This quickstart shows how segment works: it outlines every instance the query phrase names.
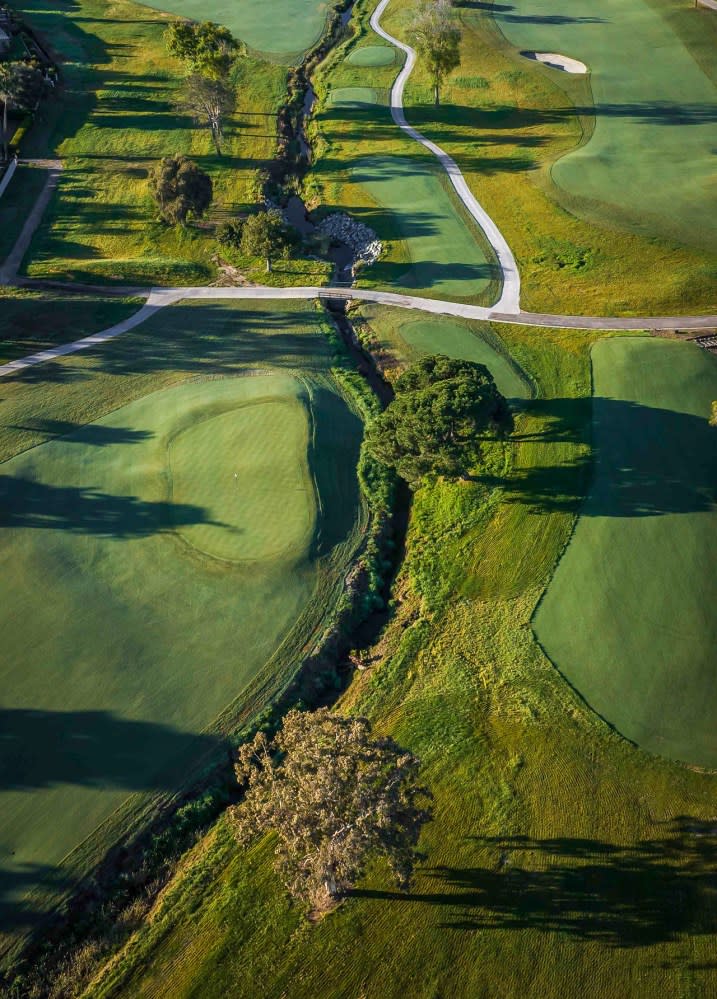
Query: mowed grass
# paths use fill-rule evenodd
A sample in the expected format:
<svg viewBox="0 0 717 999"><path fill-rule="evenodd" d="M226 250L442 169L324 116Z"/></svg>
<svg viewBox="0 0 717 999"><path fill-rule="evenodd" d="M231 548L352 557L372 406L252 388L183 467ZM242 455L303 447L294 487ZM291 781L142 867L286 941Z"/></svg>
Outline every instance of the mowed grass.
<svg viewBox="0 0 717 999"><path fill-rule="evenodd" d="M376 339L371 347L379 356L394 355L405 365L426 354L441 354L482 364L489 368L501 393L508 399L527 399L531 394L531 384L526 374L509 355L503 342L490 325L439 316L414 320L405 310L362 303L361 311Z"/></svg>
<svg viewBox="0 0 717 999"><path fill-rule="evenodd" d="M635 227L619 205L625 201L620 193L609 205L573 204L552 181L552 171L575 157L591 154L592 140L583 147L599 117L619 128L624 116L640 119L625 142L639 144L643 122L650 132L666 128L678 144L673 157L680 160L679 130L665 126L670 114L657 102L603 108L603 114L593 113L593 95L586 79L550 70L520 56L519 50L505 39L485 4L457 7L463 25L462 64L443 86L441 108L434 108L429 77L420 59L408 83L405 97L408 121L448 151L458 162L472 190L500 228L516 256L521 274L523 307L537 311L595 315L676 315L715 311L717 282L714 247L687 245L658 226ZM689 18L704 20L706 14L685 6L668 14L673 31L670 51L681 51L690 26L689 50L697 61L713 59L705 53L715 28L707 23L702 41ZM704 133L715 105L687 106L683 113L674 108L683 101L681 85L668 99L676 120L684 120L683 134ZM398 38L409 40L417 4L409 0L393 0L381 22ZM714 190L692 185L693 175L686 167L679 181L683 192L703 205L707 216L700 227L711 225ZM555 33L571 22L572 12L543 14L547 51L556 49ZM530 10L498 11L515 31L529 29ZM669 206L671 186L663 187L650 177L643 184L650 191L643 198L659 197ZM580 22L585 33L601 31L603 23ZM654 71L672 55L657 55ZM654 51L647 45L639 65ZM621 28L620 14L615 14L615 30ZM601 11L590 10L590 18L602 17ZM640 45L638 37L624 44ZM653 174L661 177L661 165Z"/></svg>
<svg viewBox="0 0 717 999"><path fill-rule="evenodd" d="M287 62L296 59L319 39L324 27L328 12L334 4L327 0L271 0L271 16L267 16L267 4L261 0L232 0L213 0L209 4L196 0L153 0L150 6L178 16L200 21L211 20L224 25L252 49L278 61Z"/></svg>
<svg viewBox="0 0 717 999"><path fill-rule="evenodd" d="M714 161L714 137L717 118L717 27L710 11L669 0L608 0L598 10L587 0L572 6L568 16L554 22L555 6L547 0L520 0L509 9L495 8L494 18L509 41L518 48L558 52L580 59L589 67L596 122L590 140L555 163L550 174L555 185L566 193L581 215L604 222L624 221L631 229L648 235L657 234L717 253L717 174ZM685 41L670 21L679 16L692 36Z"/></svg>
<svg viewBox="0 0 717 999"><path fill-rule="evenodd" d="M292 906L271 866L274 842L239 851L225 821L196 846L147 923L86 993L93 997L219 997L251 995L306 997L376 996L414 999L538 996L548 999L641 999L655 995L711 995L717 951L717 907L713 889L717 779L640 751L622 739L586 707L543 654L531 631L532 612L551 576L590 482L590 346L601 334L505 326L499 330L505 347L535 385L535 398L522 404L501 483L428 483L415 493L396 615L376 649L373 667L357 676L342 703L343 711L363 714L422 757L435 800L435 817L420 841L426 855L410 893L397 892L384 866L376 865L349 899L318 922L307 922L299 906ZM545 472L553 502L540 493L519 495L519 484ZM557 428L553 413L562 404L564 416ZM384 331L394 321L382 315Z"/></svg>
<svg viewBox="0 0 717 999"><path fill-rule="evenodd" d="M157 221L157 210L147 188L148 170L163 156L186 153L210 173L214 186L214 203L207 221L217 223L254 204L254 176L274 155L276 141L275 114L285 92L285 68L250 56L240 62L237 111L226 124L223 157L216 157L208 130L196 127L192 119L174 108L182 77L182 64L168 55L162 35L171 17L125 0L82 0L72 4L50 0L29 0L18 8L52 49L61 65L63 85L42 107L41 116L22 148L24 156L59 156L65 164L59 185L26 257L25 268L30 276L101 283L204 283L217 272L210 259L217 249L212 227L170 228Z"/></svg>
<svg viewBox="0 0 717 999"><path fill-rule="evenodd" d="M137 311L142 306L142 299L77 294L14 288L0 291L0 308L2 315L0 326L0 364L58 344L77 339L110 327Z"/></svg>
<svg viewBox="0 0 717 999"><path fill-rule="evenodd" d="M705 767L717 768L717 745L714 722L717 692L714 681L717 626L714 613L717 554L717 436L707 422L711 400L717 397L717 359L696 346L656 340L612 340L593 347L595 477L572 540L535 618L536 635L547 653L597 712L626 736L651 751ZM556 411L556 429L562 414Z"/></svg>
<svg viewBox="0 0 717 999"><path fill-rule="evenodd" d="M306 641L328 616L361 533L363 516L355 471L362 428L329 374L331 358L320 315L309 307L218 304L170 307L130 333L94 351L42 365L3 381L1 447L3 667L0 673L3 707L1 845L5 944L30 927L158 795L173 795L211 758L226 752L224 733L290 681Z"/></svg>
<svg viewBox="0 0 717 999"><path fill-rule="evenodd" d="M368 27L369 4L361 3L354 8L354 35L332 52L314 77L320 104L309 126L315 156L312 170L305 184L308 204L323 211L344 210L373 228L385 246L380 262L360 271L357 284L366 287L403 288L419 295L445 296L485 304L498 300L501 280L492 251L481 231L463 209L438 164L394 125L388 106L388 93L399 64L389 47L372 44L377 38Z"/></svg>

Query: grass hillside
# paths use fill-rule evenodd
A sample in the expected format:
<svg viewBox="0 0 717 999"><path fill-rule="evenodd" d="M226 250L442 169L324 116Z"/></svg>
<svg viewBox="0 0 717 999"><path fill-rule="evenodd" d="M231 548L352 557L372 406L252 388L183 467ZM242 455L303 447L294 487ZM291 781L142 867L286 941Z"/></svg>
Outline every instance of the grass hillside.
<svg viewBox="0 0 717 999"><path fill-rule="evenodd" d="M181 80L181 65L167 54L162 35L170 17L125 0L29 0L16 6L48 44L60 63L64 88L42 106L43 121L36 124L22 148L24 156L61 156L64 168L58 188L25 261L28 275L78 281L181 284L204 283L216 272L209 260L216 247L207 229L195 227L171 229L156 221L156 208L146 188L147 171L159 158L176 153L188 154L212 175L216 197L209 221L221 219L256 201L252 188L256 171L273 157L276 144L275 114L285 92L286 69L250 56L241 63L237 110L226 128L224 156L216 157L208 130L199 128L173 107Z"/></svg>
<svg viewBox="0 0 717 999"><path fill-rule="evenodd" d="M3 380L0 485L3 538L0 606L3 634L0 851L2 862L3 947L31 927L141 814L184 790L202 768L226 755L225 734L289 684L305 649L327 625L366 519L355 473L363 426L330 373L333 358L321 315L309 305L277 305L270 314L248 303L169 307L135 330L96 349L29 369Z"/></svg>
<svg viewBox="0 0 717 999"><path fill-rule="evenodd" d="M506 477L495 489L481 482L424 485L415 496L397 608L368 672L356 676L341 709L364 714L424 758L428 781L436 794L436 816L421 840L427 854L410 895L396 893L382 868L377 866L339 909L312 925L289 902L270 867L271 840L244 854L237 849L223 821L194 848L144 926L84 994L88 997L234 996L350 997L529 996L634 999L655 995L710 996L716 951L717 910L712 887L716 842L717 779L640 751L621 739L584 705L546 658L532 635L531 616L573 528L576 511L589 486L591 346L600 335L501 326L500 341L535 387L535 398L519 403L516 438L507 452L493 454L492 468ZM535 475L551 479L554 503L518 497L511 486ZM369 318L378 340L398 336L395 317L380 310ZM549 412L558 400L563 408L559 427Z"/></svg>
<svg viewBox="0 0 717 999"><path fill-rule="evenodd" d="M521 57L502 35L485 4L458 6L463 27L462 64L444 85L441 108L434 108L429 80L420 62L408 82L405 97L408 120L455 157L473 191L496 221L516 255L521 272L523 308L572 314L671 314L709 312L715 308L715 265L713 248L698 249L659 235L660 229L633 232L623 227L624 218L610 206L586 220L562 203L551 179L552 166L590 137L596 124L592 92L585 79L551 71ZM408 156L424 171L418 146L398 134L387 109L387 92L397 72L396 65L362 65L353 52L375 47L378 39L367 24L374 2L359 0L353 12L357 36L322 64L317 87L322 103L316 126L316 163L310 187L326 205L345 205L375 227L388 244L386 258L362 277L362 284L402 284L413 260L413 237L430 236L434 243L444 240L443 249L431 248L438 262L451 259L452 242L443 223L443 199L453 199L448 189L420 202L421 215L411 225L401 220L414 209L413 186L397 181ZM381 22L397 38L409 39L416 4L411 0L392 0ZM397 180L389 191L384 178L354 170L358 150L383 159L391 156ZM461 281L465 296L489 297L476 286L476 265L470 257L463 268L450 266L443 277ZM344 88L370 87L371 97L344 109L331 106L329 94ZM710 216L712 194L709 187L701 189L705 214ZM677 46L682 47L679 25L673 25ZM694 115L708 122L709 106ZM446 186L439 175L434 183Z"/></svg>

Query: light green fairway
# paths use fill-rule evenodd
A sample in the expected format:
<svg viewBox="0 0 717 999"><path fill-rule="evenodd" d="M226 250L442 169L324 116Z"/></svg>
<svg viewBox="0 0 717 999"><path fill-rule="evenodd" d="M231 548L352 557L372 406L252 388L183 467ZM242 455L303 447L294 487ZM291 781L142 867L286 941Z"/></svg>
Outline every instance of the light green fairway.
<svg viewBox="0 0 717 999"><path fill-rule="evenodd" d="M363 67L370 67L385 66L393 64L395 60L396 49L383 45L367 45L354 49L347 58L346 62L353 65Z"/></svg>
<svg viewBox="0 0 717 999"><path fill-rule="evenodd" d="M363 187L376 202L390 212L391 219L408 245L411 256L410 267L396 271L391 283L398 287L428 291L438 297L474 297L480 295L497 277L496 266L489 257L476 227L463 220L456 205L439 178L436 167L425 158L396 155L380 156L358 162L352 171L352 178ZM382 236L382 218L368 220Z"/></svg>
<svg viewBox="0 0 717 999"><path fill-rule="evenodd" d="M270 6L262 0L214 0L209 4L196 0L155 0L147 6L193 20L211 20L226 26L252 49L265 55L287 61L299 55L314 44L322 33L331 4L325 0L272 0Z"/></svg>
<svg viewBox="0 0 717 999"><path fill-rule="evenodd" d="M483 364L489 368L501 393L508 398L528 398L530 391L527 380L520 375L516 367L505 354L501 353L466 325L443 317L412 321L399 327L398 333L412 354L439 354Z"/></svg>
<svg viewBox="0 0 717 999"><path fill-rule="evenodd" d="M313 486L306 462L309 442L309 429L306 409L294 395L281 392L259 379L249 388L260 397L240 399L236 408L194 422L171 441L169 451L173 503L179 505L200 503L208 506L208 520L177 526L178 534L199 551L228 561L258 561L300 555L305 552L314 528L316 508Z"/></svg>
<svg viewBox="0 0 717 999"><path fill-rule="evenodd" d="M597 7L588 0L557 8L548 0L517 0L512 6L495 5L495 18L510 42L520 49L556 52L581 60L589 67L595 106L595 131L587 143L554 164L552 178L582 214L605 221L624 222L637 231L679 239L686 243L717 250L717 165L715 159L715 129L717 122L717 29L714 11L696 9L678 0L606 0ZM552 70L557 83L566 74Z"/></svg>
<svg viewBox="0 0 717 999"><path fill-rule="evenodd" d="M341 88L334 88L330 91L328 100L329 106L334 108L351 109L361 109L373 107L377 103L378 97L376 90L368 87L343 87Z"/></svg>
<svg viewBox="0 0 717 999"><path fill-rule="evenodd" d="M695 764L717 768L715 716L717 712L717 617L714 611L717 593L717 432L707 424L711 401L717 397L717 359L695 346L651 339L610 339L593 347L595 478L574 535L534 620L536 635L548 654L593 708L620 731L646 749Z"/></svg>
<svg viewBox="0 0 717 999"><path fill-rule="evenodd" d="M308 307L249 303L169 307L135 331L84 354L59 360L4 382L0 434L2 453L16 453L0 465L0 614L4 649L0 669L0 880L5 932L23 932L49 900L30 896L40 887L53 899L119 833L119 819L155 794L177 791L204 757L225 752L223 736L250 694L255 708L290 679L308 637L328 613L362 529L356 470L362 428L328 372L331 357L319 316Z"/></svg>

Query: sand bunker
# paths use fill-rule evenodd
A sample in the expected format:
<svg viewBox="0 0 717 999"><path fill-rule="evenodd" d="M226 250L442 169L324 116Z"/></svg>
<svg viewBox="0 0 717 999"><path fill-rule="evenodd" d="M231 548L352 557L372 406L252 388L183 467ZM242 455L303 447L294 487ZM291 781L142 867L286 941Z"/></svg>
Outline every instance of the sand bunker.
<svg viewBox="0 0 717 999"><path fill-rule="evenodd" d="M525 57L539 62L552 68L575 74L586 74L588 71L588 67L580 61L557 53L552 53L524 51L520 54Z"/></svg>

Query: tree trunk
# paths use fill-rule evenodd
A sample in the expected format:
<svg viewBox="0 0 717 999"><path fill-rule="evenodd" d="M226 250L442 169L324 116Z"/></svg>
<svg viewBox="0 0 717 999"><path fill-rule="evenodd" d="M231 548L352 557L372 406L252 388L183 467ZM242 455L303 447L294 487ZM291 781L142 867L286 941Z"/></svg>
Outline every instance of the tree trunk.
<svg viewBox="0 0 717 999"><path fill-rule="evenodd" d="M220 134L219 129L212 124L211 128L212 136L217 154L221 158Z"/></svg>
<svg viewBox="0 0 717 999"><path fill-rule="evenodd" d="M434 85L434 92L435 106L438 107L440 103L439 96L439 84L436 82Z"/></svg>
<svg viewBox="0 0 717 999"><path fill-rule="evenodd" d="M266 259L266 271L267 273L271 273L272 269L271 260L268 256Z"/></svg>

